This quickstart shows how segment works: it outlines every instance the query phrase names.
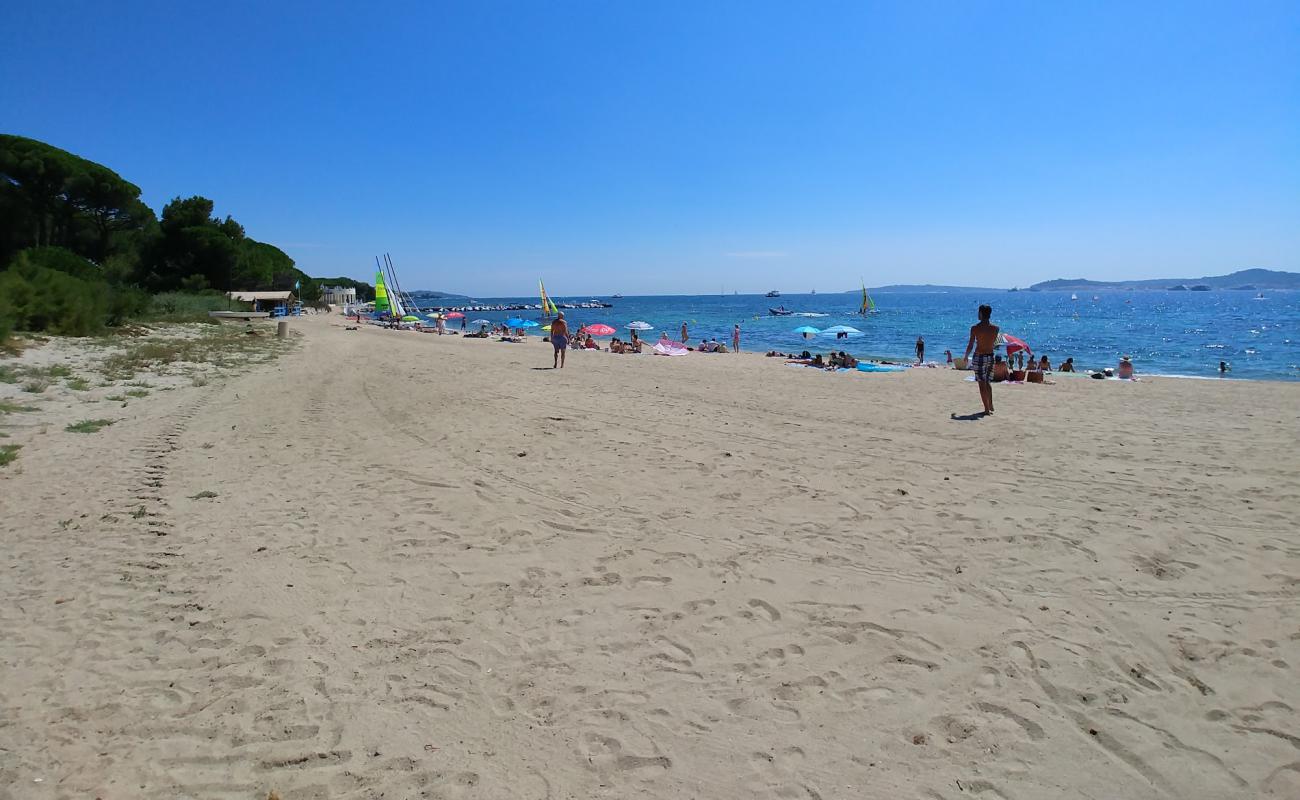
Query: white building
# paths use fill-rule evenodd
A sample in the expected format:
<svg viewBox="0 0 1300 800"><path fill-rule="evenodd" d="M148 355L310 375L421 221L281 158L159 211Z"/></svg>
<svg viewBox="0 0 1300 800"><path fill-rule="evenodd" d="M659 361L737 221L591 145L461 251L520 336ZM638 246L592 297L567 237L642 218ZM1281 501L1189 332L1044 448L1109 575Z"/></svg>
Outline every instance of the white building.
<svg viewBox="0 0 1300 800"><path fill-rule="evenodd" d="M356 289L352 287L338 286L322 286L322 292L321 301L327 304L334 305L351 306L357 304L357 298Z"/></svg>

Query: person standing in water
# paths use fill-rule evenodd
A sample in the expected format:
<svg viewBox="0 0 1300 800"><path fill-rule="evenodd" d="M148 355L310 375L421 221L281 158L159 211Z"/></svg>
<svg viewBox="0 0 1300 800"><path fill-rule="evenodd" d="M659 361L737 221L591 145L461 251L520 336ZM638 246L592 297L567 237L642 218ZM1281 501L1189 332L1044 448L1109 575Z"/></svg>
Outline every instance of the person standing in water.
<svg viewBox="0 0 1300 800"><path fill-rule="evenodd" d="M970 358L972 347L975 351L974 360L970 362L976 380L984 410L984 415L988 415L994 412L991 387L995 356L994 352L997 342L999 328L991 323L991 306L985 304L978 307L979 322L971 327L969 340L965 350L964 358Z"/></svg>
<svg viewBox="0 0 1300 800"><path fill-rule="evenodd" d="M740 353L740 326L738 323L734 325L732 339L732 346L733 352Z"/></svg>
<svg viewBox="0 0 1300 800"><path fill-rule="evenodd" d="M680 334L681 336L681 342L685 345L688 341L688 331L687 322L682 322Z"/></svg>
<svg viewBox="0 0 1300 800"><path fill-rule="evenodd" d="M563 368L568 341L568 327L564 317L564 313L560 312L555 320L551 323L550 334L550 339L554 349L554 368Z"/></svg>
<svg viewBox="0 0 1300 800"><path fill-rule="evenodd" d="M922 336L918 336L915 348L917 363L924 363L924 356L925 344Z"/></svg>

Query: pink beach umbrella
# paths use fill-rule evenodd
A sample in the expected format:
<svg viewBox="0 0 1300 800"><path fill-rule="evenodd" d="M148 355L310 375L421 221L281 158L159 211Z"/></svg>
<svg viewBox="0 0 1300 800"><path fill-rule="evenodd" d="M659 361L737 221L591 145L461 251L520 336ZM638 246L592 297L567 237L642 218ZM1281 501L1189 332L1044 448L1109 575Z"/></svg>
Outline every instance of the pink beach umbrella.
<svg viewBox="0 0 1300 800"><path fill-rule="evenodd" d="M585 332L593 336L607 336L612 335L617 332L613 327L599 323L585 326Z"/></svg>
<svg viewBox="0 0 1300 800"><path fill-rule="evenodd" d="M1007 354L1010 355L1021 350L1032 353L1030 346L1023 340L1013 335L1003 333L999 335L999 344L1005 345Z"/></svg>
<svg viewBox="0 0 1300 800"><path fill-rule="evenodd" d="M465 314L458 312L452 312L446 315L446 319L457 319L464 318Z"/></svg>

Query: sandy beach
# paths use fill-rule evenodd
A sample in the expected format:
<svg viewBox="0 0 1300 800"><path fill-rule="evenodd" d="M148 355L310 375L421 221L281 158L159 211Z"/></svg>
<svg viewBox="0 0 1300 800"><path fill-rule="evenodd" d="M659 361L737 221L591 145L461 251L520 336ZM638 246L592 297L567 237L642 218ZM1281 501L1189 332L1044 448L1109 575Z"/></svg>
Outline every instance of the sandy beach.
<svg viewBox="0 0 1300 800"><path fill-rule="evenodd" d="M550 347L344 327L337 315L294 321L294 344L274 362L93 412L115 423L91 435L63 432L85 403L53 401L0 419L20 457L0 471L0 798L425 798L1128 798L1300 797L1300 546L1294 523L1300 507L1300 383L1150 379L1131 384L1062 378L1050 386L995 386L996 416L976 421L953 419L980 409L975 387L950 370L831 375L752 355L630 356L570 352L566 370L550 370Z"/></svg>

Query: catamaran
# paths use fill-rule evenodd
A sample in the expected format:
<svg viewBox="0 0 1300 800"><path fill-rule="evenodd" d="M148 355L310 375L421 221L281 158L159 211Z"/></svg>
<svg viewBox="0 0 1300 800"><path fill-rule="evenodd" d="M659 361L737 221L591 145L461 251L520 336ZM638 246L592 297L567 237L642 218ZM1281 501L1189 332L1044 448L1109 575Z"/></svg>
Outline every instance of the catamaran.
<svg viewBox="0 0 1300 800"><path fill-rule="evenodd" d="M554 316L558 315L558 309L547 294L542 281L539 278L539 287L541 303L541 308L544 319L549 320Z"/></svg>
<svg viewBox="0 0 1300 800"><path fill-rule="evenodd" d="M862 297L860 309L858 314L864 316L870 313L876 313L876 306L865 287L865 282L862 280Z"/></svg>

